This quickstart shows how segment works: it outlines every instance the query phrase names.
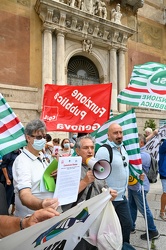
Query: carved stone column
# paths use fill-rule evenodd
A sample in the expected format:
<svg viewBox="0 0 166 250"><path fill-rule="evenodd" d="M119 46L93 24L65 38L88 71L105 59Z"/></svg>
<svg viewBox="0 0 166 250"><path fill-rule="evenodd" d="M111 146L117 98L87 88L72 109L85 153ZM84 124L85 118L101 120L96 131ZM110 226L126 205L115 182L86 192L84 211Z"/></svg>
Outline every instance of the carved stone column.
<svg viewBox="0 0 166 250"><path fill-rule="evenodd" d="M65 81L65 67L64 63L65 59L64 57L65 53L65 35L63 33L59 32L57 32L57 40L56 57L56 64L57 62L56 69L56 83L60 85L61 84L65 85L66 84Z"/></svg>
<svg viewBox="0 0 166 250"><path fill-rule="evenodd" d="M119 88L119 92L125 88L126 86L126 79L125 64L125 50L123 49L119 49L119 57L118 72ZM121 104L120 102L119 107L119 112L123 112L122 113L126 111L126 106L125 104Z"/></svg>
<svg viewBox="0 0 166 250"><path fill-rule="evenodd" d="M112 97L111 108L113 111L117 111L118 109L117 100L118 99L113 97L116 97L118 93L117 90L118 89L117 86L117 49L115 48L111 48L110 51L110 66L109 64L110 70L110 79L109 79L112 84Z"/></svg>
<svg viewBox="0 0 166 250"><path fill-rule="evenodd" d="M42 63L42 85L44 86L45 82L46 83L52 84L52 31L49 29L44 29L43 34L43 51L42 56L43 54Z"/></svg>

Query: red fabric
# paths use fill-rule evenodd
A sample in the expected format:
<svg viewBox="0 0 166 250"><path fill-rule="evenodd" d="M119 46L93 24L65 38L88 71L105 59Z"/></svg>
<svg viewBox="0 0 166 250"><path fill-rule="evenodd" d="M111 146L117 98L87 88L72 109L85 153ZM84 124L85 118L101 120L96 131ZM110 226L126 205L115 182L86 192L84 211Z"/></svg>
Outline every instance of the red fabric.
<svg viewBox="0 0 166 250"><path fill-rule="evenodd" d="M99 84L79 86L57 85L49 84L45 84L45 87L43 101L42 115L41 119L46 123L47 129L49 131L59 131L76 132L80 132L91 133L97 129L105 122L109 119L111 98L112 84L108 83L109 84Z"/></svg>

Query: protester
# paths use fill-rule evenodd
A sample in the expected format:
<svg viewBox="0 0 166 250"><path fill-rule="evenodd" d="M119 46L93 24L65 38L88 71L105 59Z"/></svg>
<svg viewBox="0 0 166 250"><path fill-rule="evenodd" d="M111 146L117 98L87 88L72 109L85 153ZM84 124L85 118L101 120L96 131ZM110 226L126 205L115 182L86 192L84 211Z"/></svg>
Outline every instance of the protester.
<svg viewBox="0 0 166 250"><path fill-rule="evenodd" d="M1 183L0 184L0 200L1 198L0 207L0 215L8 215L8 208L7 204L6 193L4 185Z"/></svg>
<svg viewBox="0 0 166 250"><path fill-rule="evenodd" d="M53 192L46 191L41 193L40 186L43 174L48 165L45 158L41 159L39 154L44 147L46 142L45 138L46 134L46 127L44 122L39 119L37 119L28 123L25 128L25 134L27 142L27 145L16 159L13 165L13 181L15 193L15 204L16 206L15 215L23 217L28 214L32 214L36 210L48 207L57 208L58 202L56 198L53 199Z"/></svg>
<svg viewBox="0 0 166 250"><path fill-rule="evenodd" d="M72 205L75 205L84 200L86 200L95 196L101 193L103 187L108 188L106 184L105 180L99 180L95 178L92 172L92 170L89 170L88 166L86 164L86 159L92 157L94 157L95 143L94 139L89 135L84 135L86 136L80 137L78 138L75 145L75 148L77 155L82 157L81 182L80 180L79 190L79 194L78 197L77 202ZM87 249L92 250L90 249L95 249L97 248L93 246L88 243L87 243L82 239L79 244L78 244L74 250ZM112 196L112 201L117 196L117 192L115 190L111 189L110 188L110 193ZM70 208L72 204L70 204L62 207L63 210L65 211ZM87 246L87 248L83 248L83 246Z"/></svg>
<svg viewBox="0 0 166 250"><path fill-rule="evenodd" d="M47 207L47 208L36 210L33 214L26 218L14 217L9 216L5 215L0 215L0 238L6 237L7 236L11 234L27 228L45 220L46 220L55 216L57 216L60 214L56 210L50 207ZM21 224L21 228L20 226Z"/></svg>
<svg viewBox="0 0 166 250"><path fill-rule="evenodd" d="M51 162L52 160L53 145L52 139L51 135L47 133L45 139L46 139L45 148L44 147L43 152L48 162Z"/></svg>
<svg viewBox="0 0 166 250"><path fill-rule="evenodd" d="M77 136L78 138L78 133L74 132L73 132L71 137L70 140L70 147L73 148L74 148L74 146L76 142Z"/></svg>
<svg viewBox="0 0 166 250"><path fill-rule="evenodd" d="M48 208L42 209L36 211L31 215L29 217L25 218L14 217L8 216L8 211L7 207L6 196L4 187L0 182L0 195L1 199L0 206L0 238L6 237L7 236L11 234L26 228L35 224L41 222L45 220L59 215L59 214L56 210L52 208Z"/></svg>
<svg viewBox="0 0 166 250"><path fill-rule="evenodd" d="M68 138L64 138L61 143L61 148L58 152L58 156L60 157L64 156L63 157L71 156L72 155L74 151L70 146L70 140Z"/></svg>
<svg viewBox="0 0 166 250"><path fill-rule="evenodd" d="M15 208L15 198L14 191L13 180L13 176L12 171L13 163L16 158L20 153L20 152L19 148L18 150L15 150L3 156L2 159L3 160L1 166L3 174L1 177L1 182L4 183L5 188L6 192L7 201L8 209L12 203L12 212L11 212L13 215Z"/></svg>
<svg viewBox="0 0 166 250"><path fill-rule="evenodd" d="M108 131L108 138L106 142L112 149L112 155L113 155L111 164L109 165L113 168L111 173L106 180L108 186L113 188L113 189L117 190L118 194L113 203L116 212L119 218L122 230L123 239L123 243L124 242L130 243L130 232L132 228L132 219L130 213L129 204L127 199L125 195L127 188L129 176L129 162L128 155L123 145L123 135L122 128L118 123L113 123L109 126ZM110 161L110 155L108 149L105 147L100 147L97 152L95 157L99 160L103 159L108 161L109 163Z"/></svg>
<svg viewBox="0 0 166 250"><path fill-rule="evenodd" d="M163 192L161 196L160 218L165 221L166 221L166 140L164 140L162 144L159 147L159 163L158 161L159 167L159 172L162 185L162 190Z"/></svg>
<svg viewBox="0 0 166 250"><path fill-rule="evenodd" d="M58 156L58 151L59 151L61 147L60 146L60 139L59 138L55 138L51 141L53 142L53 147L52 156L53 158L57 158Z"/></svg>
<svg viewBox="0 0 166 250"><path fill-rule="evenodd" d="M0 154L0 166L2 163L2 156Z"/></svg>
<svg viewBox="0 0 166 250"><path fill-rule="evenodd" d="M84 201L90 187L92 188L91 194L89 198L93 197L101 193L103 187L108 188L107 184L106 184L105 180L99 180L94 177L93 173L91 169L90 171L86 163L87 158L94 157L95 143L95 142L91 136L90 135L86 135L86 136L78 138L75 145L75 148L77 155L82 157L82 164L81 175L81 179L79 187L79 193L83 191L84 189L83 195L81 196L79 201ZM114 190L112 188L110 192L113 197L113 199L117 196L117 192Z"/></svg>
<svg viewBox="0 0 166 250"><path fill-rule="evenodd" d="M145 130L146 142L150 141L154 136L158 134L158 129L155 129L154 131L149 127L148 126Z"/></svg>
<svg viewBox="0 0 166 250"><path fill-rule="evenodd" d="M129 185L128 188L128 196L130 209L132 220L132 233L134 233L137 231L135 230L137 215L137 211L139 211L143 216L145 218L144 207L144 203L145 201L146 211L147 223L149 235L149 240L155 239L159 238L160 234L158 232L154 223L154 221L153 216L148 204L147 197L147 192L148 194L150 188L150 184L148 179L146 175L148 172L150 167L151 161L150 153L146 152L145 143L146 145L146 139L143 135L139 134L139 139L140 151L142 162L142 167L144 174L143 180L144 194L144 200L143 201L143 197L141 185L138 181L135 185ZM140 235L141 240L147 240L147 233Z"/></svg>

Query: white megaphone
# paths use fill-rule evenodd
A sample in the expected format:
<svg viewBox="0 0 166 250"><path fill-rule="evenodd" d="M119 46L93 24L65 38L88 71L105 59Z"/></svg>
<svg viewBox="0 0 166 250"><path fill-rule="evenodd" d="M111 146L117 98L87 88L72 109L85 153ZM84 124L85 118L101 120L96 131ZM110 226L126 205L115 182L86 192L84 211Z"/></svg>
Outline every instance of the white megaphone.
<svg viewBox="0 0 166 250"><path fill-rule="evenodd" d="M87 166L92 170L94 177L100 180L106 179L110 174L112 170L112 169L109 162L106 160L98 160L93 157L89 157L91 158L87 158L86 161Z"/></svg>

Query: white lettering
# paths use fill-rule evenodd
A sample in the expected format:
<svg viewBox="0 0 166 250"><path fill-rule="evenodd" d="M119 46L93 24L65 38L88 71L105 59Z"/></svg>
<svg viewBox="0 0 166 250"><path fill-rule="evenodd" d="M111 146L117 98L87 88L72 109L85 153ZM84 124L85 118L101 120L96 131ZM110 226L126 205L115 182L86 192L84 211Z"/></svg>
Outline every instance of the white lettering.
<svg viewBox="0 0 166 250"><path fill-rule="evenodd" d="M92 125L75 125L63 124L59 124L58 122L57 126L57 130L63 131L64 130L76 131L80 132L89 131L94 131L98 129L99 127L100 129L100 124L96 123L95 123Z"/></svg>

